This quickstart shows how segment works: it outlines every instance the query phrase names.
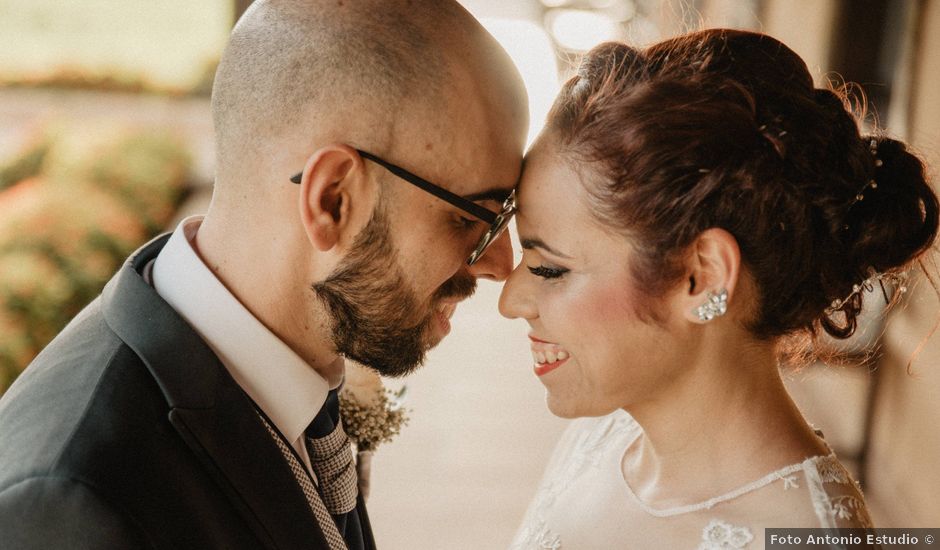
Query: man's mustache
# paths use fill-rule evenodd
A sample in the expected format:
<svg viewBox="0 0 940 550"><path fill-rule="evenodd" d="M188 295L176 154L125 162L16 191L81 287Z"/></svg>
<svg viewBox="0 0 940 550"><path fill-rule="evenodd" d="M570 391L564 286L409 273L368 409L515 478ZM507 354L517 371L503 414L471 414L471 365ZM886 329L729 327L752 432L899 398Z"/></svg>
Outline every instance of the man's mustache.
<svg viewBox="0 0 940 550"><path fill-rule="evenodd" d="M447 281L435 292L433 302L451 298L463 299L471 297L475 293L476 287L476 278L468 273L466 274L458 274Z"/></svg>

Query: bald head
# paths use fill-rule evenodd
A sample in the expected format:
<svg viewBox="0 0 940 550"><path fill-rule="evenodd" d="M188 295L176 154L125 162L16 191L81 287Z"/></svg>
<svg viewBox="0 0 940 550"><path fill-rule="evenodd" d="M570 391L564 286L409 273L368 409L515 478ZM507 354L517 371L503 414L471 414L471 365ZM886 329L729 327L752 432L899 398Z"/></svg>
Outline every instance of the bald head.
<svg viewBox="0 0 940 550"><path fill-rule="evenodd" d="M264 177L265 171L286 170L282 177L302 167L303 157L321 144L338 141L382 151L394 150L400 142L431 132L445 134L450 130L433 119L466 103L457 97L461 93L478 93L483 104L505 103L503 117L525 117L525 101L519 78L504 52L466 11L454 1L355 0L256 0L236 26L217 72L212 100L217 146L217 194L225 194L225 187ZM455 90L456 86L487 89Z"/></svg>

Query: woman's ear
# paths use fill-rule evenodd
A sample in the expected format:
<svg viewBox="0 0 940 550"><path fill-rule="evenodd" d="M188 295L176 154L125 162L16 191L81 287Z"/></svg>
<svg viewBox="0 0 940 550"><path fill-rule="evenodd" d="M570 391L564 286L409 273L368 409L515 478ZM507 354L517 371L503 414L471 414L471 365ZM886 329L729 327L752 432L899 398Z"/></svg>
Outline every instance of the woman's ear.
<svg viewBox="0 0 940 550"><path fill-rule="evenodd" d="M344 232L350 231L350 223L354 210L370 207L366 203L371 203L371 199L366 196L364 185L359 185L364 177L363 161L356 150L344 144L333 144L318 149L308 159L301 177L299 204L301 220L308 238L315 247L323 252L329 250L341 242Z"/></svg>
<svg viewBox="0 0 940 550"><path fill-rule="evenodd" d="M711 228L701 233L689 249L687 287L680 300L684 318L695 323L702 323L721 315L732 299L739 279L741 262L740 250L736 239L727 231L717 228Z"/></svg>

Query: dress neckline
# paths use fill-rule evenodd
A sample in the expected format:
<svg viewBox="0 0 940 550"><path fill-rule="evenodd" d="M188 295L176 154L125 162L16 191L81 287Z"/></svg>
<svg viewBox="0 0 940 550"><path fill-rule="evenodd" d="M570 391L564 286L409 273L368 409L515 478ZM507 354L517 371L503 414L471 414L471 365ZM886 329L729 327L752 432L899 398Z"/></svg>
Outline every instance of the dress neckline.
<svg viewBox="0 0 940 550"><path fill-rule="evenodd" d="M826 455L815 455L800 462L788 465L773 471L760 478L722 494L697 503L666 508L653 508L643 501L633 490L629 483L623 475L623 461L627 452L636 441L642 433L642 429L636 421L631 419L635 430L635 436L628 441L619 457L618 470L624 487L631 499L646 513L655 517L670 517L712 508L717 504L729 501L766 486L775 481L782 480L797 472L805 470L810 463L814 464L819 461L838 460L834 452L826 445L830 452ZM821 434L817 430L817 436Z"/></svg>

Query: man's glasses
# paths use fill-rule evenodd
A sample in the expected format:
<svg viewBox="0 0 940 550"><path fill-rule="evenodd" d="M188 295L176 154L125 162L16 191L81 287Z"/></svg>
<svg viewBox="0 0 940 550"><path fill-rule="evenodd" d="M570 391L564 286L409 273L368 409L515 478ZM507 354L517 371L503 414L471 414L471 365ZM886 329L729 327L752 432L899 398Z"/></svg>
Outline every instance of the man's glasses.
<svg viewBox="0 0 940 550"><path fill-rule="evenodd" d="M467 265L472 265L477 262L508 226L517 209L514 189L505 200L499 213L494 212L428 181L398 166L384 160L368 152L356 149L362 157L378 164L399 178L412 184L489 225L489 229L482 235L475 248L467 260ZM290 181L296 184L301 183L302 172L291 177Z"/></svg>

